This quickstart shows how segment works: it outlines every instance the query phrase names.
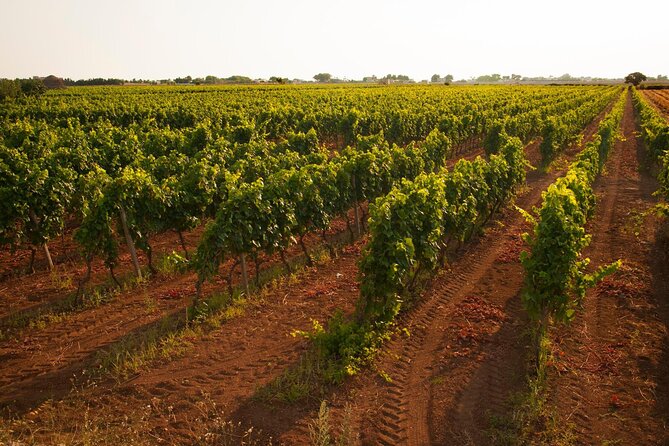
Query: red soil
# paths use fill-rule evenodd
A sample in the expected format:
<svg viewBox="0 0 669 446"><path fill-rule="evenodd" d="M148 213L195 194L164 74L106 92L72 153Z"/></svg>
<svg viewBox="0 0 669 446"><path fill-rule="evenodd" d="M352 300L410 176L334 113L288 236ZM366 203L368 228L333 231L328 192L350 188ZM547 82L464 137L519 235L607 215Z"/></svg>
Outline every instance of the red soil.
<svg viewBox="0 0 669 446"><path fill-rule="evenodd" d="M302 338L290 336L293 331L310 329L312 319L326 321L338 307L350 314L358 297L357 261L364 240L345 248L341 257L307 270L298 280L267 290L245 307L244 313L191 340L185 355L157 361L123 383L103 378L94 386L72 392L70 378L95 365L97 353L169 315L182 311L193 292L194 276L155 277L145 286L129 290L98 308L84 309L40 330L30 330L19 339L0 343L0 403L40 429L35 438L46 443L57 443L82 425L82 404L89 420L107 420L116 429L127 428L150 444L206 444L223 419L241 424L236 433L252 426L281 444L309 444L308 425L316 415L320 397L297 404L268 403L257 398L258 389L301 363L310 344ZM492 416L510 416L512 394L526 391L528 341L525 335L527 321L519 299L524 273L517 256L522 248L520 233L528 229L521 216L510 206L426 285L418 302L400 318L400 326L408 330L397 333L371 368L337 388L324 389L336 425L342 418L345 404L351 408L351 425L363 444L492 444L487 432ZM550 402L562 424L573 426L579 444L600 444L605 440L620 440L622 444L667 444L666 415L669 411L669 361L667 335L669 322L667 248L660 243L657 220L652 219L634 227L636 212L647 210L654 202L655 181L647 171L638 169L644 150L632 133L636 130L629 99L622 128L627 139L617 144L607 165L607 173L597 182L598 206L590 228L594 240L588 253L596 266L622 257L626 267L591 291L574 325L554 331L557 359L549 375ZM540 203L541 193L563 170L543 174L537 170L528 173L527 187L516 201L524 210ZM526 147L529 160L538 163L538 141ZM603 113L584 131L584 142L591 138ZM55 407L58 422L49 424L47 407ZM26 290L44 278L27 276ZM208 285L207 294L224 288L224 283ZM568 149L568 159L580 149ZM173 238L164 247L176 246Z"/></svg>

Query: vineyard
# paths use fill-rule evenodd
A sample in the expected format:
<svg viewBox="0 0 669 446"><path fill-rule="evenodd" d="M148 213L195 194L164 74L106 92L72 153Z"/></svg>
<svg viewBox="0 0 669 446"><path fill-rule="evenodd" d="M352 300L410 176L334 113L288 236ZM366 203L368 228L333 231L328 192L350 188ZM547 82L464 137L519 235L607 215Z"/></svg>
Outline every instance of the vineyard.
<svg viewBox="0 0 669 446"><path fill-rule="evenodd" d="M332 86L76 87L0 104L0 444L501 444L662 444L669 441L669 289L667 207L669 196L669 96L662 90L631 90L618 86Z"/></svg>

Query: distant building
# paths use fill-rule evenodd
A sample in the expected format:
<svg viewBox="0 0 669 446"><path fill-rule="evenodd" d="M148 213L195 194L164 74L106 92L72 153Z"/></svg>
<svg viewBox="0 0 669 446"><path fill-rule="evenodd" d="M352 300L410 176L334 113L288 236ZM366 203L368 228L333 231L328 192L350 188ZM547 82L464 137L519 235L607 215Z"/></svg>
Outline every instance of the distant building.
<svg viewBox="0 0 669 446"><path fill-rule="evenodd" d="M62 89L66 88L65 84L63 79L55 76L53 75L49 75L43 79L44 86L48 89Z"/></svg>

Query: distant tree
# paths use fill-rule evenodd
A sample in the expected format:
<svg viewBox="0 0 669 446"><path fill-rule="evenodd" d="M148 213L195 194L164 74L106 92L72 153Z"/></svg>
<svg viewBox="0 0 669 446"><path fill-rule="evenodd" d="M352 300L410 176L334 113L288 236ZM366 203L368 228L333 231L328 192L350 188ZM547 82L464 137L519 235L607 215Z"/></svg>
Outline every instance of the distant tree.
<svg viewBox="0 0 669 446"><path fill-rule="evenodd" d="M211 75L209 75L205 77L204 82L206 84L215 84L219 83L220 79L218 77Z"/></svg>
<svg viewBox="0 0 669 446"><path fill-rule="evenodd" d="M661 81L665 81L669 79L668 78L667 75L661 75L661 74L657 76L657 80Z"/></svg>
<svg viewBox="0 0 669 446"><path fill-rule="evenodd" d="M388 74L380 80L385 81L395 81L410 82L412 81L410 77L406 75L398 75Z"/></svg>
<svg viewBox="0 0 669 446"><path fill-rule="evenodd" d="M450 84L453 80L454 79L453 75L449 74L447 74L444 78L445 83L446 83Z"/></svg>
<svg viewBox="0 0 669 446"><path fill-rule="evenodd" d="M101 78L96 78L84 80L82 79L75 81L71 79L67 78L64 81L65 86L89 86L112 85L123 85L125 82L125 80L112 78L107 79Z"/></svg>
<svg viewBox="0 0 669 446"><path fill-rule="evenodd" d="M332 75L329 73L319 73L315 75L312 78L318 82L328 82L332 79Z"/></svg>
<svg viewBox="0 0 669 446"><path fill-rule="evenodd" d="M40 96L46 92L46 88L43 81L40 79L24 79L19 81L22 93L26 96Z"/></svg>
<svg viewBox="0 0 669 446"><path fill-rule="evenodd" d="M238 84L245 83L253 83L252 79L246 76L236 75L234 75L227 78L223 79L225 82L232 83L240 83Z"/></svg>
<svg viewBox="0 0 669 446"><path fill-rule="evenodd" d="M431 78L431 82L436 83L440 81L441 79L440 75L438 74L433 74Z"/></svg>
<svg viewBox="0 0 669 446"><path fill-rule="evenodd" d="M497 82L501 80L501 75L499 74L492 74L490 75L484 75L480 76L475 79L478 82Z"/></svg>
<svg viewBox="0 0 669 446"><path fill-rule="evenodd" d="M192 77L190 76L185 76L187 77L180 78L176 78L174 79L175 83L180 84L184 84L193 82L192 81Z"/></svg>
<svg viewBox="0 0 669 446"><path fill-rule="evenodd" d="M516 81L520 81L522 77L521 75L516 74L512 74L511 77L512 80Z"/></svg>
<svg viewBox="0 0 669 446"><path fill-rule="evenodd" d="M285 84L288 80L289 79L277 76L273 76L268 80L271 82L279 84Z"/></svg>
<svg viewBox="0 0 669 446"><path fill-rule="evenodd" d="M635 86L637 86L642 82L648 79L647 78L644 74L643 74L639 72L635 72L628 74L625 78L625 83L629 83Z"/></svg>

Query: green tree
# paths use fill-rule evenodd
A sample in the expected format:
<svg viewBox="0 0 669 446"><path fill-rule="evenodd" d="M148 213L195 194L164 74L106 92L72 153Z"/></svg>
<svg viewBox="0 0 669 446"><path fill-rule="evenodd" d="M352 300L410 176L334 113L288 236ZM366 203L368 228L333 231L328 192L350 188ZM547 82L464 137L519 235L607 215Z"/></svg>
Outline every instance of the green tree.
<svg viewBox="0 0 669 446"><path fill-rule="evenodd" d="M252 79L246 76L236 75L234 75L227 78L223 79L225 82L232 83L253 83Z"/></svg>
<svg viewBox="0 0 669 446"><path fill-rule="evenodd" d="M387 74L386 76L382 78L382 80L391 81L402 81L406 82L411 81L410 77L406 75L401 75Z"/></svg>
<svg viewBox="0 0 669 446"><path fill-rule="evenodd" d="M431 82L434 83L435 83L439 82L441 78L439 74L433 74L431 78Z"/></svg>
<svg viewBox="0 0 669 446"><path fill-rule="evenodd" d="M499 74L492 74L490 75L484 75L480 76L475 80L478 82L497 82L501 80L501 75Z"/></svg>
<svg viewBox="0 0 669 446"><path fill-rule="evenodd" d="M40 96L46 92L46 88L42 80L38 79L25 79L20 81L20 87L23 94L27 96Z"/></svg>
<svg viewBox="0 0 669 446"><path fill-rule="evenodd" d="M625 83L629 83L635 86L637 86L642 82L647 80L647 77L643 74L639 72L635 72L628 74L625 78Z"/></svg>
<svg viewBox="0 0 669 446"><path fill-rule="evenodd" d="M318 82L328 82L332 79L332 75L329 73L319 73L313 76L313 78Z"/></svg>

